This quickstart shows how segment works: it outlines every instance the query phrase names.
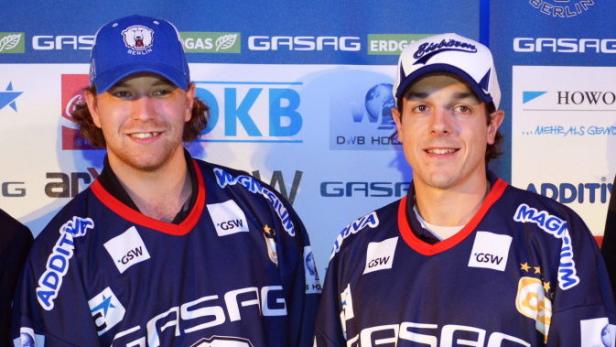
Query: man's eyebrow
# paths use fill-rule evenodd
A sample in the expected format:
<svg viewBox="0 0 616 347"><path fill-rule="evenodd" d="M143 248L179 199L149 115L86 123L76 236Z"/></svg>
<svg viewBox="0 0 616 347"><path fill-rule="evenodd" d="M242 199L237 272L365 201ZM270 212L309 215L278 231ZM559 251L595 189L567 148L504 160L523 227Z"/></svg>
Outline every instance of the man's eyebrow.
<svg viewBox="0 0 616 347"><path fill-rule="evenodd" d="M471 92L460 92L456 93L452 96L456 99L462 99L471 98L475 100L479 101L475 94Z"/></svg>
<svg viewBox="0 0 616 347"><path fill-rule="evenodd" d="M403 97L406 99L420 99L428 97L429 94L425 92L414 92L410 91Z"/></svg>

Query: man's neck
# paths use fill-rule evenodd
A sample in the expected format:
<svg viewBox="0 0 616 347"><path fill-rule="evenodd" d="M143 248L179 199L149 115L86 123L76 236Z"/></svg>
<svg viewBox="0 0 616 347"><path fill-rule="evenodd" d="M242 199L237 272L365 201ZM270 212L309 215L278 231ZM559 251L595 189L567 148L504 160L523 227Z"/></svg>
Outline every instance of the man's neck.
<svg viewBox="0 0 616 347"><path fill-rule="evenodd" d="M109 156L109 163L118 180L126 192L142 214L157 220L171 222L191 196L192 189L186 160L181 147L178 152L172 156L168 162L154 170L141 170L127 165Z"/></svg>
<svg viewBox="0 0 616 347"><path fill-rule="evenodd" d="M463 186L454 188L442 189L437 188L415 183L415 199L417 208L423 219L432 224L440 226L455 226L466 225L480 208L489 190L489 183L486 176L474 178L474 181L468 182Z"/></svg>

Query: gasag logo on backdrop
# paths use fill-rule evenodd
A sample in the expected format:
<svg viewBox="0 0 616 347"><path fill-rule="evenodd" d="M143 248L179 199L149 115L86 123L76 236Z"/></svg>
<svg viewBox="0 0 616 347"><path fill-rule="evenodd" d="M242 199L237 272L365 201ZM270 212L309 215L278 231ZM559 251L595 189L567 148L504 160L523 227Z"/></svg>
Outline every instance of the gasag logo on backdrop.
<svg viewBox="0 0 616 347"><path fill-rule="evenodd" d="M361 39L356 36L282 36L252 35L248 37L248 49L251 51L300 51L304 52L317 51L330 51L359 52L361 49Z"/></svg>
<svg viewBox="0 0 616 347"><path fill-rule="evenodd" d="M578 16L586 12L596 4L596 0L529 0L529 4L543 14L549 16L557 18L569 18Z"/></svg>
<svg viewBox="0 0 616 347"><path fill-rule="evenodd" d="M87 140L79 133L79 129L77 125L73 120L72 113L78 105L85 102L83 91L90 83L88 74L62 74L61 79L61 128L62 150L74 150L97 149L89 144Z"/></svg>
<svg viewBox="0 0 616 347"><path fill-rule="evenodd" d="M331 197L335 198L348 197L401 197L408 192L410 185L410 181L323 181L320 185L320 195L323 197Z"/></svg>
<svg viewBox="0 0 616 347"><path fill-rule="evenodd" d="M241 53L241 36L239 32L180 32L184 48L187 53Z"/></svg>
<svg viewBox="0 0 616 347"><path fill-rule="evenodd" d="M14 90L12 82L9 82L5 90L0 92L0 111L4 109L7 105L15 111L17 111L17 107L16 100L23 92Z"/></svg>
<svg viewBox="0 0 616 347"><path fill-rule="evenodd" d="M13 53L24 53L25 49L25 43L24 45L25 37L25 32L0 32L0 54Z"/></svg>
<svg viewBox="0 0 616 347"><path fill-rule="evenodd" d="M41 51L62 50L66 49L71 50L91 50L94 45L95 35L34 35L32 38L32 49L36 51Z"/></svg>
<svg viewBox="0 0 616 347"><path fill-rule="evenodd" d="M513 51L519 53L562 53L569 54L576 53L583 54L587 53L606 54L616 54L616 38L570 38L548 37L515 37L513 40Z"/></svg>
<svg viewBox="0 0 616 347"><path fill-rule="evenodd" d="M302 143L301 133L303 122L303 117L299 110L301 102L300 89L303 82L251 81L196 81L197 88L196 93L210 108L210 112L207 127L203 130L200 141L207 142L296 143Z"/></svg>
<svg viewBox="0 0 616 347"><path fill-rule="evenodd" d="M368 44L368 55L399 55L404 48L409 44L415 41L431 35L432 34L369 34L367 38Z"/></svg>
<svg viewBox="0 0 616 347"><path fill-rule="evenodd" d="M401 145L395 135L395 124L392 117L391 108L395 106L392 90L392 83L380 83L370 87L365 93L363 100L347 101L333 98L332 102L351 105L347 115L332 113L330 120L331 127L330 134L330 149L337 150L345 149L356 150L381 150L394 148Z"/></svg>

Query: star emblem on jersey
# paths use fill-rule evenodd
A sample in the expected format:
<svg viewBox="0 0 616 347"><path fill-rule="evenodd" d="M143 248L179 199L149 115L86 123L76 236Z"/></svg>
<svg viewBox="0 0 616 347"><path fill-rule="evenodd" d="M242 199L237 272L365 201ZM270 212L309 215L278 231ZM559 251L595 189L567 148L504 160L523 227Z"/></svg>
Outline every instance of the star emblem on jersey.
<svg viewBox="0 0 616 347"><path fill-rule="evenodd" d="M103 311L103 316L107 316L107 313L110 308L115 308L115 307L111 302L112 297L111 296L105 297L103 294L103 299L101 303L97 306L91 309L91 312L97 311L102 309Z"/></svg>
<svg viewBox="0 0 616 347"><path fill-rule="evenodd" d="M97 330L97 334L101 336L123 320L126 311L123 305L118 299L110 287L106 287L105 289L88 301L88 303L93 320Z"/></svg>
<svg viewBox="0 0 616 347"><path fill-rule="evenodd" d="M8 105L10 107L15 111L17 111L17 106L15 102L15 100L24 92L18 91L14 91L12 84L12 82L9 82L8 86L6 87L5 91L0 91L0 110L1 110Z"/></svg>

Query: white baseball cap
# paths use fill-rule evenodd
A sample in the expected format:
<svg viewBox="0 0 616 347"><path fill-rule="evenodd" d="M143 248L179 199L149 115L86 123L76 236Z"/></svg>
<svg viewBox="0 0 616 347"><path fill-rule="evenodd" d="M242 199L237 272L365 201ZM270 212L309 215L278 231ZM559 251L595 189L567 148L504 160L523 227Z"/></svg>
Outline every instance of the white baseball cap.
<svg viewBox="0 0 616 347"><path fill-rule="evenodd" d="M497 110L501 99L501 94L492 55L488 47L478 42L454 33L448 33L428 37L415 41L405 47L400 56L397 67L398 71L393 89L393 93L397 101L413 83L427 74L440 73L449 73L464 81L479 99L489 104L493 104Z"/></svg>

